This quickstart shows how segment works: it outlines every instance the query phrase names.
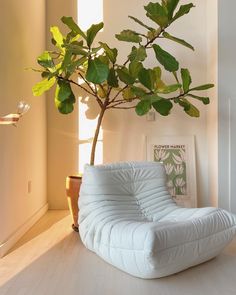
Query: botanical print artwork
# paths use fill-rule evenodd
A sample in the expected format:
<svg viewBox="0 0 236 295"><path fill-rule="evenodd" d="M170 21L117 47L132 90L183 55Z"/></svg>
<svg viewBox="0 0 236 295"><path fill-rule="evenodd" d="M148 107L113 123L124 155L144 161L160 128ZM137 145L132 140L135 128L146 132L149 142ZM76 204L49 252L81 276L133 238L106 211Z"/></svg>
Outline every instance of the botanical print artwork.
<svg viewBox="0 0 236 295"><path fill-rule="evenodd" d="M187 194L187 184L186 161L186 145L154 145L153 147L154 157L154 161L161 162L164 164L167 175L167 186L171 195L173 196L183 196Z"/></svg>

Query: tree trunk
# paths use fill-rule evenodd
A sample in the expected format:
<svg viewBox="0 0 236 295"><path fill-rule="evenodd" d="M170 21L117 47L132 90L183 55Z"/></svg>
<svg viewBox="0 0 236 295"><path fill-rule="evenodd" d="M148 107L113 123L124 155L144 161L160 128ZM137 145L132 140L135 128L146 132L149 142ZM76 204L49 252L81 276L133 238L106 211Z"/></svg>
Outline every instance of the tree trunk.
<svg viewBox="0 0 236 295"><path fill-rule="evenodd" d="M96 147L97 143L100 130L101 125L105 111L106 111L106 107L103 107L100 112L96 128L95 134L93 140L91 153L90 164L91 165L93 166L94 165L95 157Z"/></svg>

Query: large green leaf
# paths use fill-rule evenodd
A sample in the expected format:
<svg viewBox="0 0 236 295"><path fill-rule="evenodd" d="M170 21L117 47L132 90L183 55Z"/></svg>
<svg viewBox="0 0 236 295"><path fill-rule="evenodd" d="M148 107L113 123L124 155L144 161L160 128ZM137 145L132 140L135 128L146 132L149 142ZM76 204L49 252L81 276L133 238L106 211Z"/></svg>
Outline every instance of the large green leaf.
<svg viewBox="0 0 236 295"><path fill-rule="evenodd" d="M132 77L137 78L139 74L139 73L143 67L142 63L137 61L132 61L129 65L129 71Z"/></svg>
<svg viewBox="0 0 236 295"><path fill-rule="evenodd" d="M106 98L107 96L107 86L106 84L104 85L98 85L97 88L97 93L100 98Z"/></svg>
<svg viewBox="0 0 236 295"><path fill-rule="evenodd" d="M75 69L79 67L79 66L83 66L86 62L87 64L87 57L83 57L79 59L70 63L66 66L66 70L71 73L74 73Z"/></svg>
<svg viewBox="0 0 236 295"><path fill-rule="evenodd" d="M207 105L211 102L210 101L209 97L203 97L191 94L188 94L189 97L194 98L202 102L203 102L203 104Z"/></svg>
<svg viewBox="0 0 236 295"><path fill-rule="evenodd" d="M168 93L168 86L164 83L162 79L157 79L155 83L155 92L160 93L166 93L166 90Z"/></svg>
<svg viewBox="0 0 236 295"><path fill-rule="evenodd" d="M179 0L162 0L163 7L164 6L165 6L168 12L168 16L170 20L172 19L173 15L174 12L179 2Z"/></svg>
<svg viewBox="0 0 236 295"><path fill-rule="evenodd" d="M174 72L178 70L179 68L179 64L177 60L170 54L164 50L158 45L154 44L153 47L154 50L156 55L157 60L163 65L166 70L170 72Z"/></svg>
<svg viewBox="0 0 236 295"><path fill-rule="evenodd" d="M98 58L94 58L93 60L89 60L88 64L88 68L86 74L86 80L95 84L100 84L107 80L109 72L109 68L107 64L105 64Z"/></svg>
<svg viewBox="0 0 236 295"><path fill-rule="evenodd" d="M117 58L118 52L119 51L115 48L113 48L113 49L109 47L106 43L100 42L99 43L105 51L108 57L113 64L115 64Z"/></svg>
<svg viewBox="0 0 236 295"><path fill-rule="evenodd" d="M181 74L183 86L184 93L187 93L189 90L190 84L191 86L192 81L190 73L188 69L183 69L183 67L181 70Z"/></svg>
<svg viewBox="0 0 236 295"><path fill-rule="evenodd" d="M150 90L152 90L154 89L154 85L156 78L155 72L153 70L149 69L142 68L140 71L138 76L140 83Z"/></svg>
<svg viewBox="0 0 236 295"><path fill-rule="evenodd" d="M155 72L156 76L157 79L161 79L162 71L160 67L154 67L153 70Z"/></svg>
<svg viewBox="0 0 236 295"><path fill-rule="evenodd" d="M99 58L98 59L103 63L109 66L109 58L106 56L101 55L97 57Z"/></svg>
<svg viewBox="0 0 236 295"><path fill-rule="evenodd" d="M193 50L194 50L194 47L190 44L185 41L186 40L180 39L171 35L166 32L165 32L161 35L167 39L171 40L180 44L184 46Z"/></svg>
<svg viewBox="0 0 236 295"><path fill-rule="evenodd" d="M70 97L71 101L73 96L75 101L75 98L71 88L70 83L64 80L59 80L57 84L57 86L56 90L55 97L58 101L63 102L68 99L69 99Z"/></svg>
<svg viewBox="0 0 236 295"><path fill-rule="evenodd" d="M131 86L132 91L136 96L140 98L146 95L147 94L145 90L143 88L135 86Z"/></svg>
<svg viewBox="0 0 236 295"><path fill-rule="evenodd" d="M68 114L73 112L74 108L74 104L73 99L68 99L62 102L58 101L55 97L55 104L57 108L61 114Z"/></svg>
<svg viewBox="0 0 236 295"><path fill-rule="evenodd" d="M62 80L58 80L55 95L55 102L57 109L58 107L59 112L63 114L67 114L72 112L74 108L73 104L74 104L76 100L71 88L70 84L68 81Z"/></svg>
<svg viewBox="0 0 236 295"><path fill-rule="evenodd" d="M155 102L159 101L165 98L158 96L160 95L154 94L147 94L140 99L145 100L149 100L151 103L152 104Z"/></svg>
<svg viewBox="0 0 236 295"><path fill-rule="evenodd" d="M129 85L133 84L135 82L135 78L131 76L127 68L123 67L121 69L117 69L117 72L120 80L126 84Z"/></svg>
<svg viewBox="0 0 236 295"><path fill-rule="evenodd" d="M169 100L162 98L164 99L161 99L153 103L152 105L156 111L162 115L163 116L167 116L169 115L171 110L173 106L172 102Z"/></svg>
<svg viewBox="0 0 236 295"><path fill-rule="evenodd" d="M189 116L194 117L200 117L200 113L198 109L186 99L184 98L179 101L179 105L181 105L184 109L184 110Z"/></svg>
<svg viewBox="0 0 236 295"><path fill-rule="evenodd" d="M58 27L56 26L54 26L50 28L50 30L53 36L53 38L56 42L56 46L63 50L62 46L64 42L63 41L63 36L60 31Z"/></svg>
<svg viewBox="0 0 236 295"><path fill-rule="evenodd" d="M116 73L114 69L115 68L111 68L109 71L108 80L107 78L108 85L109 85L116 88L119 86L118 79L116 75Z"/></svg>
<svg viewBox="0 0 236 295"><path fill-rule="evenodd" d="M69 64L71 63L72 53L70 50L66 50L64 57L62 61L62 63L61 68L65 71L66 71Z"/></svg>
<svg viewBox="0 0 236 295"><path fill-rule="evenodd" d="M33 87L32 92L33 90L33 95L35 96L39 96L43 94L44 92L49 90L55 83L57 78L53 77L52 78L48 80L49 79L45 79L39 82Z"/></svg>
<svg viewBox="0 0 236 295"><path fill-rule="evenodd" d="M153 70L154 71L156 76L155 87L155 92L157 92L161 93L163 90L163 92L167 91L167 87L165 83L163 82L161 78L162 74L162 71L160 67L154 67Z"/></svg>
<svg viewBox="0 0 236 295"><path fill-rule="evenodd" d="M172 85L165 85L164 87L157 89L158 94L159 93L166 94L172 93L178 90L183 85L179 84L174 84Z"/></svg>
<svg viewBox="0 0 236 295"><path fill-rule="evenodd" d="M75 40L70 42L71 45L74 45L82 47L84 46L84 41L83 40L77 41L77 39ZM68 45L70 44L65 44Z"/></svg>
<svg viewBox="0 0 236 295"><path fill-rule="evenodd" d="M132 100L135 96L135 94L133 92L131 87L126 88L124 91L123 89L122 95L124 99L128 100Z"/></svg>
<svg viewBox="0 0 236 295"><path fill-rule="evenodd" d="M41 73L41 77L44 78L48 78L50 74L50 72L48 71L44 71Z"/></svg>
<svg viewBox="0 0 236 295"><path fill-rule="evenodd" d="M137 32L130 30L123 30L120 34L116 34L115 37L120 41L130 42L135 43L139 43L143 40L142 39Z"/></svg>
<svg viewBox="0 0 236 295"><path fill-rule="evenodd" d="M207 90L214 87L214 84L204 84L206 85L202 85L191 89L188 91L198 91Z"/></svg>
<svg viewBox="0 0 236 295"><path fill-rule="evenodd" d="M184 98L179 100L178 99L178 104L182 107L183 107L185 112L189 110L190 108L190 103Z"/></svg>
<svg viewBox="0 0 236 295"><path fill-rule="evenodd" d="M81 55L85 56L90 54L89 53L86 49L85 50L83 46L76 44L70 44L66 46L66 49L70 51L72 54L77 55Z"/></svg>
<svg viewBox="0 0 236 295"><path fill-rule="evenodd" d="M150 2L147 6L144 6L144 7L147 12L147 14L146 15L161 27L164 28L168 25L169 20L168 18L168 14L165 8L161 6L158 2L154 3Z"/></svg>
<svg viewBox="0 0 236 295"><path fill-rule="evenodd" d="M92 48L91 52L94 54L98 53L102 48L102 46L100 46ZM100 54L100 53L99 52L99 54Z"/></svg>
<svg viewBox="0 0 236 295"><path fill-rule="evenodd" d="M46 68L52 68L54 67L54 63L51 57L49 52L48 51L44 51L37 59L38 64Z"/></svg>
<svg viewBox="0 0 236 295"><path fill-rule="evenodd" d="M143 61L145 60L147 56L146 49L144 46L141 46L137 48L138 47L133 46L132 49L132 50L129 56L128 56L131 62L132 61Z"/></svg>
<svg viewBox="0 0 236 295"><path fill-rule="evenodd" d="M192 104L190 104L190 106L189 110L185 110L185 111L189 116L198 118L199 116L200 118L200 113L198 109Z"/></svg>
<svg viewBox="0 0 236 295"><path fill-rule="evenodd" d="M151 108L152 105L151 104L150 100L141 100L136 106L135 110L137 114L137 115L142 116L148 113Z"/></svg>
<svg viewBox="0 0 236 295"><path fill-rule="evenodd" d="M68 26L68 28L72 30L75 34L76 35L80 35L86 40L87 38L85 34L74 21L72 17L69 17L63 16L61 19L62 22Z"/></svg>
<svg viewBox="0 0 236 295"><path fill-rule="evenodd" d="M89 48L90 48L98 32L102 29L104 25L102 21L101 23L95 24L92 25L87 31L87 44Z"/></svg>
<svg viewBox="0 0 236 295"><path fill-rule="evenodd" d="M181 5L179 10L178 11L174 16L175 17L173 17L171 22L172 22L186 14L188 14L191 9L192 8L194 7L193 3L188 3L190 4L182 5Z"/></svg>
<svg viewBox="0 0 236 295"><path fill-rule="evenodd" d="M151 27L150 27L147 25L143 23L143 22L136 18L132 16L129 16L129 18L130 18L140 25L144 27L150 31L155 31L155 29Z"/></svg>

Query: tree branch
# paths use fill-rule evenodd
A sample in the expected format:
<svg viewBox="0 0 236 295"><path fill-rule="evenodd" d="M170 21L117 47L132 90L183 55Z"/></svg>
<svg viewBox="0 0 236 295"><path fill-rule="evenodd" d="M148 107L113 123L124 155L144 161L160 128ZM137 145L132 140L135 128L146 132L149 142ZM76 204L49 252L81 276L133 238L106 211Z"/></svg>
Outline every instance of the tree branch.
<svg viewBox="0 0 236 295"><path fill-rule="evenodd" d="M127 87L128 89L128 85L125 86L117 92L117 93L114 97L110 102L109 104L113 103L113 101L114 103L116 99L122 91L124 91Z"/></svg>
<svg viewBox="0 0 236 295"><path fill-rule="evenodd" d="M94 91L93 89L86 79L85 79L81 73L79 73L79 75L86 84L90 89L93 93L94 97L95 95L96 100L101 108L103 107L103 105L102 101L99 97L97 93L96 86Z"/></svg>
<svg viewBox="0 0 236 295"><path fill-rule="evenodd" d="M146 45L144 45L145 48L149 48L147 47L152 43L158 38L160 37L160 35L166 30L163 28L161 29L160 30L160 31L155 37L148 41L147 41ZM120 94L123 91L129 86L127 85L120 90L118 92L111 101L110 103L113 103ZM129 59L127 59L123 64L124 67L129 61Z"/></svg>
<svg viewBox="0 0 236 295"><path fill-rule="evenodd" d="M168 26L165 28L160 28L160 30L155 37L154 36L151 40L147 41L147 43L143 46L146 48L158 38L160 37L160 36L165 30ZM111 103L113 103L123 90L124 90L129 86L127 85L120 90L118 92L110 102ZM129 61L129 59L127 59L123 64L124 67Z"/></svg>
<svg viewBox="0 0 236 295"><path fill-rule="evenodd" d="M187 92L185 93L180 93L178 96L170 98L166 98L166 100L171 100L169 101L179 99L182 98L183 98L189 93Z"/></svg>
<svg viewBox="0 0 236 295"><path fill-rule="evenodd" d="M98 84L101 88L104 94L106 93L106 92L102 84ZM107 95L106 96L107 98Z"/></svg>
<svg viewBox="0 0 236 295"><path fill-rule="evenodd" d="M65 78L60 76L56 76L59 80L63 80L73 84L77 86L82 89L89 94L96 97L94 93L91 92L87 89L78 83L70 79Z"/></svg>
<svg viewBox="0 0 236 295"><path fill-rule="evenodd" d="M112 86L109 86L108 89L107 97L110 97L111 92L113 88Z"/></svg>
<svg viewBox="0 0 236 295"><path fill-rule="evenodd" d="M95 97L97 102L102 109L103 105L103 104L101 100L95 92L91 93L93 92L91 92L87 89L78 83L70 79L65 78L60 76L57 76L58 79L66 81L75 85L82 89L89 94Z"/></svg>
<svg viewBox="0 0 236 295"><path fill-rule="evenodd" d="M117 107L113 106L115 107L111 106L113 107L108 107L108 109L127 109L125 110L129 109L133 109L137 106L125 107Z"/></svg>
<svg viewBox="0 0 236 295"><path fill-rule="evenodd" d="M124 102L124 99L119 99L121 100L117 100L114 102L112 103Z"/></svg>
<svg viewBox="0 0 236 295"><path fill-rule="evenodd" d="M103 104L101 100L98 96L94 96L96 97L96 100L100 107L103 108Z"/></svg>
<svg viewBox="0 0 236 295"><path fill-rule="evenodd" d="M175 79L177 83L177 84L181 84L179 80L176 72L172 72ZM183 92L182 86L179 90L180 95L183 95L184 91Z"/></svg>
<svg viewBox="0 0 236 295"><path fill-rule="evenodd" d="M92 91L95 96L96 94L94 90L90 85L86 79L85 79L81 73L78 73L79 75L82 79L87 85L91 91Z"/></svg>
<svg viewBox="0 0 236 295"><path fill-rule="evenodd" d="M160 31L155 37L148 41L147 42L144 46L146 48L158 38L160 37L160 36L165 30L168 26L165 28L160 28ZM123 65L125 66L129 61L129 59L127 59L124 63Z"/></svg>
<svg viewBox="0 0 236 295"><path fill-rule="evenodd" d="M117 101L112 105L111 105L107 108L113 108L119 105L124 104L130 103L134 100L139 99L137 98L133 98L131 102L131 99L130 101L126 100L128 101L124 100L121 100Z"/></svg>

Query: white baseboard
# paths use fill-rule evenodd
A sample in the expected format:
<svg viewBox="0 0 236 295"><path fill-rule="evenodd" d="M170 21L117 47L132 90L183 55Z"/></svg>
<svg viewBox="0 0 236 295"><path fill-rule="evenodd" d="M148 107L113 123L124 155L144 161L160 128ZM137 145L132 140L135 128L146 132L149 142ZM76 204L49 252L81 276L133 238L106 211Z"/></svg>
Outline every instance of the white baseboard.
<svg viewBox="0 0 236 295"><path fill-rule="evenodd" d="M7 239L4 243L0 244L0 258L2 258L14 245L35 223L48 211L48 203L42 207L32 216L22 225Z"/></svg>

